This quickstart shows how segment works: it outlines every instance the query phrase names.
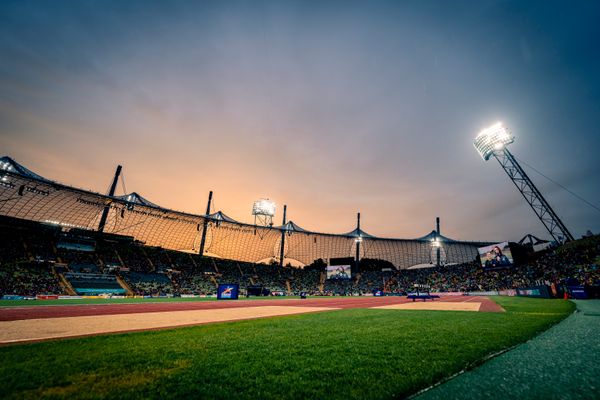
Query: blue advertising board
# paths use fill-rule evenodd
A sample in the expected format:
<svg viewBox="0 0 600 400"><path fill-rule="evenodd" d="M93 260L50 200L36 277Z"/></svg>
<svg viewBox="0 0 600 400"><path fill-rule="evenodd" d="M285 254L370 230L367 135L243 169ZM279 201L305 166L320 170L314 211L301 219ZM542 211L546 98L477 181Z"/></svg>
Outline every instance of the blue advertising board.
<svg viewBox="0 0 600 400"><path fill-rule="evenodd" d="M234 300L238 299L239 293L239 284L219 284L217 292L217 299L222 300L224 299L229 300Z"/></svg>
<svg viewBox="0 0 600 400"><path fill-rule="evenodd" d="M12 295L4 295L0 298L3 300L22 300L26 298L24 296Z"/></svg>
<svg viewBox="0 0 600 400"><path fill-rule="evenodd" d="M533 297L544 298L551 298L551 292L548 286L542 285L540 286L536 286L521 288L517 288L516 291L517 296Z"/></svg>
<svg viewBox="0 0 600 400"><path fill-rule="evenodd" d="M569 293L572 298L577 299L587 299L588 297L584 286L583 286L577 285L579 286L568 286L567 288Z"/></svg>

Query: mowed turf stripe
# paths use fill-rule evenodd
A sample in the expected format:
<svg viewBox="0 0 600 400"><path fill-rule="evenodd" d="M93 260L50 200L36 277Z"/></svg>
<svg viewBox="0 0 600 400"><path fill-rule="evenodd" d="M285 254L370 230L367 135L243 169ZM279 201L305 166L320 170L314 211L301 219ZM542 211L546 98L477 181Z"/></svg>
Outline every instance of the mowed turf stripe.
<svg viewBox="0 0 600 400"><path fill-rule="evenodd" d="M4 344L100 334L154 329L210 323L277 316L336 310L336 308L316 307L266 306L262 307L232 308L219 309L127 314L50 318L9 321L0 321L0 343Z"/></svg>
<svg viewBox="0 0 600 400"><path fill-rule="evenodd" d="M462 301L464 302L417 302L393 305L389 305L377 307L372 307L377 309L398 310L418 310L441 311L462 311L479 312L482 303L474 302Z"/></svg>

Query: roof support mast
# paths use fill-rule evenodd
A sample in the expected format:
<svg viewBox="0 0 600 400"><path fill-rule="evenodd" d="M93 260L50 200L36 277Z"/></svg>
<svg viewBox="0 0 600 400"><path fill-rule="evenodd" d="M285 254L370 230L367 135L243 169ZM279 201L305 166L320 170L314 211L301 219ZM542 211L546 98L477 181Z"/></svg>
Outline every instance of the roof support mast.
<svg viewBox="0 0 600 400"><path fill-rule="evenodd" d="M284 205L283 212L283 218L281 236L280 254L279 261L279 267L283 267L284 258L285 240L286 231L285 226L287 221L286 220L286 215L287 205Z"/></svg>
<svg viewBox="0 0 600 400"><path fill-rule="evenodd" d="M204 218L203 227L200 246L199 253L200 257L204 255L204 251L206 238L206 234L208 226L208 215L210 214L213 192L211 191L210 190L209 194L206 212Z"/></svg>
<svg viewBox="0 0 600 400"><path fill-rule="evenodd" d="M114 196L119 177L121 173L122 167L121 165L118 165L110 188L108 194L109 198ZM103 232L105 227L108 216L109 211L111 202L109 202L104 208L101 217L98 228L98 232Z"/></svg>
<svg viewBox="0 0 600 400"><path fill-rule="evenodd" d="M436 216L436 232L437 234L436 241L438 241L436 251L436 266L440 267L441 254L441 250L439 241L440 231L440 218Z"/></svg>
<svg viewBox="0 0 600 400"><path fill-rule="evenodd" d="M358 212L357 215L357 231L359 235L355 240L356 240L356 244L355 265L355 272L357 273L359 272L360 254L360 245L362 241L362 237L360 235L360 212Z"/></svg>

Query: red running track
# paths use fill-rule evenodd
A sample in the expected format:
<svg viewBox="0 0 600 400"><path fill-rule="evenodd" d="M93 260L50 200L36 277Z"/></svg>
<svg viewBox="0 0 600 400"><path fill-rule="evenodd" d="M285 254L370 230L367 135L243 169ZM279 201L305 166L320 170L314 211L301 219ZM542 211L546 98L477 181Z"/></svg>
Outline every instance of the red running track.
<svg viewBox="0 0 600 400"><path fill-rule="evenodd" d="M395 296L385 297L342 297L300 299L254 300L200 301L196 302L190 301L183 302L112 304L37 306L9 307L0 307L0 321L9 321L31 319L68 317L123 314L161 312L231 308L271 306L288 306L327 307L347 309L352 308L366 308L413 302L405 297ZM500 306L486 297L478 296L443 296L435 302L481 302L480 312L504 312Z"/></svg>

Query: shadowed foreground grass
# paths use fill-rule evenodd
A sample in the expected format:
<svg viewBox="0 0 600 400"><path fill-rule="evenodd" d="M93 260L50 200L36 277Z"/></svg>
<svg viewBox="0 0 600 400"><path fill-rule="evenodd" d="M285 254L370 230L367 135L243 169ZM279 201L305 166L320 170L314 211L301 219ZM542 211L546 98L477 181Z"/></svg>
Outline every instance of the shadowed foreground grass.
<svg viewBox="0 0 600 400"><path fill-rule="evenodd" d="M114 335L4 347L0 348L0 398L251 398L333 398L380 399L406 396L455 372L491 353L526 340L565 317L575 308L568 301L513 298L497 298L507 313L489 313L356 309L191 327L164 331Z"/></svg>

